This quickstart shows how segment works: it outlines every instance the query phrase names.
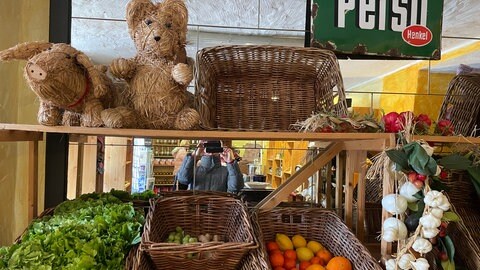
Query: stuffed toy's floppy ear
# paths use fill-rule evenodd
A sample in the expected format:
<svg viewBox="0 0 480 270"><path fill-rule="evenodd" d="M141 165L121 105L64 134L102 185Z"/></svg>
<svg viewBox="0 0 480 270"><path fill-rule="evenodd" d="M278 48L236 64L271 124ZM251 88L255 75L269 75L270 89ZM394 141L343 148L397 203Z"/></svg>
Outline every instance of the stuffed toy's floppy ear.
<svg viewBox="0 0 480 270"><path fill-rule="evenodd" d="M133 39L134 37L133 35L135 31L134 29L141 23L146 23L144 22L147 18L149 13L153 16L155 8L155 5L149 0L132 0L127 4L126 13L126 18L129 30L129 33Z"/></svg>
<svg viewBox="0 0 480 270"><path fill-rule="evenodd" d="M174 24L176 24L176 28L183 29L187 27L188 19L188 11L184 0L166 0L161 3L163 7L163 12L172 14L172 18L174 19Z"/></svg>
<svg viewBox="0 0 480 270"><path fill-rule="evenodd" d="M79 52L76 56L76 58L77 62L83 66L87 72L92 82L93 86L94 96L97 98L99 98L105 95L106 95L107 91L108 91L106 87L100 73L101 71L95 67L93 63L88 56L81 52Z"/></svg>
<svg viewBox="0 0 480 270"><path fill-rule="evenodd" d="M20 60L27 60L37 54L51 47L54 44L47 42L28 42L26 43L19 44L13 47L0 52L0 61L6 61L15 59Z"/></svg>

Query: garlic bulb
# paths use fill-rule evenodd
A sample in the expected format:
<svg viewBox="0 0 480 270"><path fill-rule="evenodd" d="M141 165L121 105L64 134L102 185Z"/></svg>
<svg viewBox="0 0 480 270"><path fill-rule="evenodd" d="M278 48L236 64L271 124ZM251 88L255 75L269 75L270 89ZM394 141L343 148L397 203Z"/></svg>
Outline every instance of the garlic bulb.
<svg viewBox="0 0 480 270"><path fill-rule="evenodd" d="M396 270L396 260L394 259L390 259L386 261L385 264L386 270Z"/></svg>
<svg viewBox="0 0 480 270"><path fill-rule="evenodd" d="M435 228L439 227L441 223L441 220L433 215L431 214L426 214L420 218L419 222L423 227L428 229Z"/></svg>
<svg viewBox="0 0 480 270"><path fill-rule="evenodd" d="M424 258L420 258L413 262L411 263L412 267L412 269L417 270L428 270L430 265L429 265L428 261Z"/></svg>
<svg viewBox="0 0 480 270"><path fill-rule="evenodd" d="M402 269L411 269L411 262L414 262L416 258L411 254L407 254L409 253L402 255L398 261L398 266Z"/></svg>
<svg viewBox="0 0 480 270"><path fill-rule="evenodd" d="M446 200L448 202L447 198L441 192L434 190L430 190L425 196L424 200L425 204L429 206L434 208L444 204Z"/></svg>
<svg viewBox="0 0 480 270"><path fill-rule="evenodd" d="M429 210L431 211L430 212L431 214L439 219L441 219L443 217L443 213L444 211L442 209L438 208L433 208Z"/></svg>
<svg viewBox="0 0 480 270"><path fill-rule="evenodd" d="M407 201L403 196L395 194L390 194L385 196L382 200L382 207L388 212L392 214L403 214L406 210L408 206L408 202Z"/></svg>
<svg viewBox="0 0 480 270"><path fill-rule="evenodd" d="M440 206L439 204L438 208L444 211L448 211L450 208L450 204L447 198L444 196L445 197L444 201Z"/></svg>
<svg viewBox="0 0 480 270"><path fill-rule="evenodd" d="M390 242L396 241L398 240L402 240L406 238L408 233L406 226L402 221L393 217L389 217L391 218L386 219L383 224L383 232L382 237L385 241Z"/></svg>
<svg viewBox="0 0 480 270"><path fill-rule="evenodd" d="M412 247L415 251L421 254L424 254L430 252L432 249L432 244L427 240L423 238L418 237L413 244Z"/></svg>
<svg viewBox="0 0 480 270"><path fill-rule="evenodd" d="M414 195L420 191L412 182L408 181L401 186L399 193L402 196L408 201L406 202L415 202L419 200L412 195Z"/></svg>
<svg viewBox="0 0 480 270"><path fill-rule="evenodd" d="M423 227L422 230L422 236L427 239L435 237L441 231L437 228L427 228Z"/></svg>
<svg viewBox="0 0 480 270"><path fill-rule="evenodd" d="M440 167L440 166L437 165L437 169L435 175L435 176L439 176L441 174L442 170Z"/></svg>

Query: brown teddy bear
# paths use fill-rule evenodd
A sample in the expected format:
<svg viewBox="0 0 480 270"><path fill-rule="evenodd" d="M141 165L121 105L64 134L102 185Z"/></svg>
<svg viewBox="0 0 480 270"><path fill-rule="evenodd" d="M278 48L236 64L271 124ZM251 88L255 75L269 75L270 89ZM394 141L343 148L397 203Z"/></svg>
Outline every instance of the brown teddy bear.
<svg viewBox="0 0 480 270"><path fill-rule="evenodd" d="M101 113L104 109L115 105L115 93L112 82L105 74L106 68L102 70L99 66L95 66L85 54L69 45L61 43L55 44L47 42L30 42L21 44L0 52L0 61L17 60L28 60L24 70L24 75L30 87L40 99L40 106L38 114L38 122L44 125L53 126L58 125L96 127L103 125L101 118Z"/></svg>
<svg viewBox="0 0 480 270"><path fill-rule="evenodd" d="M114 59L110 66L110 70L113 76L123 79L128 83L127 96L132 107L139 114L138 127L158 129L192 129L198 126L200 119L198 112L188 106L192 95L187 91L187 87L193 78L193 61L187 58L185 48L188 16L187 9L183 0L167 0L157 3L153 3L149 0L131 0L127 6L126 18L130 35L135 44L137 55L131 59ZM122 111L126 112L125 107L105 110L102 114L102 118L107 127L125 127L123 122Z"/></svg>

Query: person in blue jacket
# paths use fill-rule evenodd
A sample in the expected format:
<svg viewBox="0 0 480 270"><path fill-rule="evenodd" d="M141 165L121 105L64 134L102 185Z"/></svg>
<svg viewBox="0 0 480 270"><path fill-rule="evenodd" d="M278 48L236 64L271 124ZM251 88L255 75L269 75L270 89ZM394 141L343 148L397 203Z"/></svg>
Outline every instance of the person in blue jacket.
<svg viewBox="0 0 480 270"><path fill-rule="evenodd" d="M204 190L237 193L242 189L244 185L243 176L238 165L238 161L235 157L234 152L229 147L223 147L223 152L219 153L206 153L204 145L205 141L200 141L195 152L186 155L180 168L177 173L177 178L180 183L188 185L190 190ZM198 164L195 171L193 169L194 163ZM222 165L222 160L225 164L225 166Z"/></svg>

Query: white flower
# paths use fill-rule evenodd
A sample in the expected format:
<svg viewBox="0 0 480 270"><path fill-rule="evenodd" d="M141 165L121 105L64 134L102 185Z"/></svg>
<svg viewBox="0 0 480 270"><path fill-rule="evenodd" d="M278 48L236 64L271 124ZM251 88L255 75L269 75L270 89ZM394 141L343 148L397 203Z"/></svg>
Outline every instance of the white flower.
<svg viewBox="0 0 480 270"><path fill-rule="evenodd" d="M392 214L403 214L406 210L408 206L408 204L407 200L403 196L395 194L387 194L382 200L382 205L384 209L388 212Z"/></svg>
<svg viewBox="0 0 480 270"><path fill-rule="evenodd" d="M447 198L445 196L445 200L440 206L439 204L438 208L444 211L448 211L450 208L450 204Z"/></svg>
<svg viewBox="0 0 480 270"><path fill-rule="evenodd" d="M435 228L439 227L441 223L441 220L431 214L426 214L420 218L419 222L423 227L428 229Z"/></svg>
<svg viewBox="0 0 480 270"><path fill-rule="evenodd" d="M386 270L396 270L396 260L394 259L390 259L386 261L385 264Z"/></svg>
<svg viewBox="0 0 480 270"><path fill-rule="evenodd" d="M443 217L443 213L444 211L442 209L438 208L432 208L431 210L430 208L430 213L434 216L440 219Z"/></svg>
<svg viewBox="0 0 480 270"><path fill-rule="evenodd" d="M441 205L446 201L448 202L447 198L441 192L434 190L430 191L425 195L425 196L424 200L425 204L431 207L437 207Z"/></svg>
<svg viewBox="0 0 480 270"><path fill-rule="evenodd" d="M428 270L430 265L429 265L428 261L424 258L418 258L416 261L411 263L413 269L416 270Z"/></svg>
<svg viewBox="0 0 480 270"><path fill-rule="evenodd" d="M420 143L420 144L425 151L426 151L429 156L432 156L434 152L434 147L432 147L427 143Z"/></svg>
<svg viewBox="0 0 480 270"><path fill-rule="evenodd" d="M427 240L423 238L419 237L418 237L413 244L412 247L416 252L423 254L425 254L431 251L432 249L432 244Z"/></svg>
<svg viewBox="0 0 480 270"><path fill-rule="evenodd" d="M401 256L398 262L398 266L402 269L411 269L411 262L415 261L416 258L412 255L408 253Z"/></svg>
<svg viewBox="0 0 480 270"><path fill-rule="evenodd" d="M423 227L422 230L422 236L425 238L432 238L436 236L441 231L437 228L427 228Z"/></svg>
<svg viewBox="0 0 480 270"><path fill-rule="evenodd" d="M399 193L408 201L406 202L415 202L419 200L412 195L414 195L420 191L412 182L408 181L401 186Z"/></svg>

